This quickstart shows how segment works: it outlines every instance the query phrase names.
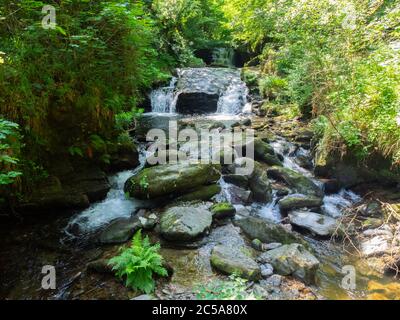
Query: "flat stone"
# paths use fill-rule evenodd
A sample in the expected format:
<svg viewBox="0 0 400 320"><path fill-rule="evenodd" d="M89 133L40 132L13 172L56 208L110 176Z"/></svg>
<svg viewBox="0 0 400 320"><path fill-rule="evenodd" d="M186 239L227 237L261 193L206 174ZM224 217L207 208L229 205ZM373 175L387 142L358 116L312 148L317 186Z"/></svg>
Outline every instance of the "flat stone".
<svg viewBox="0 0 400 320"><path fill-rule="evenodd" d="M172 241L190 241L194 240L203 234L209 229L212 223L212 213L209 211L202 208L190 207L180 206L182 207L174 207L170 208L161 216L160 223L160 231L162 236L166 239Z"/></svg>
<svg viewBox="0 0 400 320"><path fill-rule="evenodd" d="M226 274L231 274L236 273L240 276L246 279L255 280L259 280L261 277L261 271L259 266L253 259L242 252L244 247L233 247L222 245L216 245L212 251L210 261L212 266L218 270Z"/></svg>
<svg viewBox="0 0 400 320"><path fill-rule="evenodd" d="M303 228L317 235L322 237L329 236L333 235L337 228L337 221L333 218L316 213L305 211L295 211L289 214L290 223L298 227Z"/></svg>

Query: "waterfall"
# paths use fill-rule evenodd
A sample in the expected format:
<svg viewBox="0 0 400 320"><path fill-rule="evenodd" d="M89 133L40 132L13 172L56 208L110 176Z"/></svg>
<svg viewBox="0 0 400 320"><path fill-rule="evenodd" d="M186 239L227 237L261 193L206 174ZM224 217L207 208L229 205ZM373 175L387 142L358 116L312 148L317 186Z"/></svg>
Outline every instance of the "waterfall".
<svg viewBox="0 0 400 320"><path fill-rule="evenodd" d="M207 107L217 114L230 115L236 115L245 112L250 113L249 105L247 99L249 91L246 85L241 79L240 70L228 68L182 68L177 70L177 78L173 78L168 86L159 88L152 91L150 95L151 100L152 112L159 113L175 113L179 98L183 99L180 93L183 93L190 102L186 102L186 109L193 110L207 110ZM219 99L215 100L215 96L219 96Z"/></svg>
<svg viewBox="0 0 400 320"><path fill-rule="evenodd" d="M166 87L162 87L152 91L150 95L152 110L152 112L161 113L174 113L175 111L174 105L176 105L177 97L175 93L175 89L177 81L177 77L172 77L170 84Z"/></svg>
<svg viewBox="0 0 400 320"><path fill-rule="evenodd" d="M228 87L226 91L221 95L218 102L217 113L222 114L238 114L242 112L244 107L247 103L247 97L249 91L245 83L241 80L239 75L237 78L233 79L231 83Z"/></svg>

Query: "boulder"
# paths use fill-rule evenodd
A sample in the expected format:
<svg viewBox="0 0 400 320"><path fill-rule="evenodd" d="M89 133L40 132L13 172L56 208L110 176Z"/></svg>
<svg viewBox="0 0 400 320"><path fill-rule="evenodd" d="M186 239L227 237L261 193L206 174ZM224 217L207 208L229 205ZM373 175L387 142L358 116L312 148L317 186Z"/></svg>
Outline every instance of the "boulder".
<svg viewBox="0 0 400 320"><path fill-rule="evenodd" d="M316 213L304 211L295 211L291 213L290 212L289 217L290 223L295 226L305 229L321 237L332 236L335 232L337 228L338 224L336 220L330 217L326 216Z"/></svg>
<svg viewBox="0 0 400 320"><path fill-rule="evenodd" d="M264 219L253 217L246 217L235 221L235 225L239 226L244 233L251 239L258 239L265 243L277 242L285 244L296 243L302 240L293 233L288 230L282 226L269 221Z"/></svg>
<svg viewBox="0 0 400 320"><path fill-rule="evenodd" d="M277 166L275 166L267 169L268 176L279 181L283 181L292 189L296 192L307 195L312 195L320 197L323 195L321 190L313 181L306 177L290 169Z"/></svg>
<svg viewBox="0 0 400 320"><path fill-rule="evenodd" d="M262 254L258 259L263 263L267 263L271 264L276 272L281 275L286 276L291 275L308 284L314 284L316 273L319 267L319 263L318 259L305 249L303 245L295 243L289 245L285 245Z"/></svg>
<svg viewBox="0 0 400 320"><path fill-rule="evenodd" d="M162 214L160 221L160 231L162 236L166 239L172 241L190 241L194 240L205 233L210 227L212 223L212 213L206 209L194 207L181 206L173 207L166 210L166 212Z"/></svg>
<svg viewBox="0 0 400 320"><path fill-rule="evenodd" d="M152 199L164 197L174 197L193 192L206 185L212 184L218 181L220 177L220 173L216 166L209 164L198 164L180 163L176 164L157 166L145 169L128 180L125 185L125 190L130 196L141 199Z"/></svg>
<svg viewBox="0 0 400 320"><path fill-rule="evenodd" d="M249 179L247 176L235 174L228 174L223 176L224 181L231 184L235 185L242 188L247 188L249 184Z"/></svg>
<svg viewBox="0 0 400 320"><path fill-rule="evenodd" d="M251 280L259 280L261 277L261 272L260 268L256 262L250 257L243 252L246 248L234 247L223 245L216 245L212 251L210 261L212 266L216 269L226 274L238 274L240 277Z"/></svg>
<svg viewBox="0 0 400 320"><path fill-rule="evenodd" d="M278 158L275 153L274 149L267 143L266 143L260 139L255 139L254 142L254 154L255 160L257 160L265 163L272 166L282 166L282 163Z"/></svg>
<svg viewBox="0 0 400 320"><path fill-rule="evenodd" d="M272 201L272 187L266 172L262 169L259 163L255 162L255 165L253 173L250 178L249 183L250 190L252 191L254 201L264 202L266 203Z"/></svg>
<svg viewBox="0 0 400 320"><path fill-rule="evenodd" d="M320 208L323 203L323 202L322 198L314 196L309 196L301 194L293 194L285 197L279 201L279 206L280 210L284 212L303 208Z"/></svg>
<svg viewBox="0 0 400 320"><path fill-rule="evenodd" d="M383 235L378 235L376 236L362 241L360 246L361 248L361 252L364 257L378 256L389 252L391 247L390 244L389 239L387 236Z"/></svg>
<svg viewBox="0 0 400 320"><path fill-rule="evenodd" d="M213 217L213 218L218 219L230 218L235 216L236 210L233 206L232 204L223 202L225 203L218 203L212 206L210 210L211 210Z"/></svg>
<svg viewBox="0 0 400 320"><path fill-rule="evenodd" d="M102 244L117 244L124 243L130 240L137 231L142 228L142 224L138 217L134 217L127 219L119 219L113 222L100 233L98 237L98 241Z"/></svg>
<svg viewBox="0 0 400 320"><path fill-rule="evenodd" d="M201 187L195 191L189 193L177 198L176 201L188 202L193 201L199 200L200 201L205 201L209 200L221 192L221 187L216 184L212 184L214 185L210 185Z"/></svg>
<svg viewBox="0 0 400 320"><path fill-rule="evenodd" d="M252 194L251 191L246 190L242 188L240 188L234 185L230 185L227 187L227 191L230 195L230 202L234 205L244 204L248 204L250 203L252 198Z"/></svg>

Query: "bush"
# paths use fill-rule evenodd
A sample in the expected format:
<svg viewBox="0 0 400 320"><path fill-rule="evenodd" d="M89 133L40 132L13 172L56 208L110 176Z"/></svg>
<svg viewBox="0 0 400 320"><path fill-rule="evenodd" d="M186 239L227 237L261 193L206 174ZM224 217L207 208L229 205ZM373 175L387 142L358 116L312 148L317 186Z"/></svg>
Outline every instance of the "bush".
<svg viewBox="0 0 400 320"><path fill-rule="evenodd" d="M136 290L140 290L148 294L154 291L155 283L153 277L154 273L160 276L167 276L168 274L167 270L163 267L163 257L158 253L160 248L160 244L151 245L148 236L142 239L141 230L139 230L133 238L131 247L127 248L121 247L119 255L109 260L109 263L116 272L116 276L120 279L125 279L126 286Z"/></svg>

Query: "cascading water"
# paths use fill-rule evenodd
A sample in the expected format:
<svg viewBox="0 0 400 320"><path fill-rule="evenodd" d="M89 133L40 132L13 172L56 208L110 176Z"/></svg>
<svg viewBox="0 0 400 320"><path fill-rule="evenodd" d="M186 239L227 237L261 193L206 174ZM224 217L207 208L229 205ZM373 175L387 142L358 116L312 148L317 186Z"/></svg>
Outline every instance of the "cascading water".
<svg viewBox="0 0 400 320"><path fill-rule="evenodd" d="M150 95L152 110L152 112L159 113L174 113L175 111L174 105L176 105L175 93L175 89L177 81L177 77L173 77L168 87L162 87L152 91Z"/></svg>
<svg viewBox="0 0 400 320"><path fill-rule="evenodd" d="M301 147L295 145L282 138L278 137L276 141L272 142L271 145L277 154L280 154L283 158L283 166L301 174L309 178L318 186L322 189L323 185L322 182L315 178L314 174L309 170L301 166L298 162L299 157L306 159L312 159L309 151ZM345 209L350 207L355 203L359 202L361 198L353 192L349 190L342 189L338 193L324 196L323 201L322 212L334 218L340 217ZM275 191L273 194L273 200L268 204L259 209L259 215L273 221L278 221L282 219L278 204L278 198Z"/></svg>
<svg viewBox="0 0 400 320"><path fill-rule="evenodd" d="M246 84L241 80L240 77L233 79L231 83L226 90L219 99L218 104L217 113L222 114L238 114L242 112L245 105L246 107L247 101L248 89Z"/></svg>
<svg viewBox="0 0 400 320"><path fill-rule="evenodd" d="M175 113L180 99L184 96L193 104L199 104L198 97L203 97L199 106L197 106L197 110L202 107L201 103L208 103L212 104L216 95L218 101L214 109L214 114L235 115L245 112L250 113L251 109L247 99L248 93L248 89L245 83L241 79L240 70L225 68L182 68L177 70L177 78L173 78L169 86L156 89L151 92L150 96L151 100L152 112L157 113Z"/></svg>
<svg viewBox="0 0 400 320"><path fill-rule="evenodd" d="M129 218L142 203L139 200L127 199L124 193L124 184L129 178L143 168L146 156L144 150L140 154L140 166L134 170L127 170L110 177L111 188L105 199L101 202L95 203L88 208L73 217L68 224L65 230L68 235L77 236L82 236L90 234L107 225L112 221L119 218Z"/></svg>

